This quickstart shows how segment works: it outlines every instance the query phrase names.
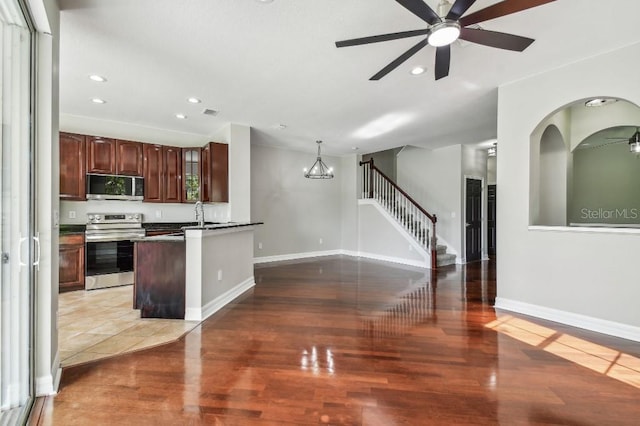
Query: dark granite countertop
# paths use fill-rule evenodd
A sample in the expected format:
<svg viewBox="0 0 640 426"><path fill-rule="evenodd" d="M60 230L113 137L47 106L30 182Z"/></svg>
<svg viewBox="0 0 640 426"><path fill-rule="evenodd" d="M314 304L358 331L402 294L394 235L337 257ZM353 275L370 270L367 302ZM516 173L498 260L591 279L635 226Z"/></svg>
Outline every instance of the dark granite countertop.
<svg viewBox="0 0 640 426"><path fill-rule="evenodd" d="M83 225L67 224L60 224L59 227L59 234L61 235L80 234L84 234L86 229L86 225L82 224Z"/></svg>
<svg viewBox="0 0 640 426"><path fill-rule="evenodd" d="M249 226L260 225L265 224L262 222L229 222L225 223L219 223L207 224L206 222L204 228L197 225L193 226L186 226L181 229L188 230L213 230L220 229L235 228Z"/></svg>
<svg viewBox="0 0 640 426"><path fill-rule="evenodd" d="M173 231L171 230L180 231L183 227L192 226L196 226L199 224L196 222L152 222L148 223L142 223L144 230L163 231ZM216 224L219 222L205 222L206 225L211 224Z"/></svg>

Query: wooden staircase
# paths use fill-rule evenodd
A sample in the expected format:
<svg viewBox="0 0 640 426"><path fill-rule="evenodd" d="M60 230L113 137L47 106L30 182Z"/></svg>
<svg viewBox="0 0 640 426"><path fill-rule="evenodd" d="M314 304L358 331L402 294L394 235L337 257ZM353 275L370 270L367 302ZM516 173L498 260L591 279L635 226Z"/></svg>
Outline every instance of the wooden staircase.
<svg viewBox="0 0 640 426"><path fill-rule="evenodd" d="M431 268L436 269L440 267L455 264L456 255L446 253L447 246L437 244L436 228L437 216L429 213L374 165L373 158L365 162L359 162L363 169L363 198L375 199L425 250L431 252Z"/></svg>

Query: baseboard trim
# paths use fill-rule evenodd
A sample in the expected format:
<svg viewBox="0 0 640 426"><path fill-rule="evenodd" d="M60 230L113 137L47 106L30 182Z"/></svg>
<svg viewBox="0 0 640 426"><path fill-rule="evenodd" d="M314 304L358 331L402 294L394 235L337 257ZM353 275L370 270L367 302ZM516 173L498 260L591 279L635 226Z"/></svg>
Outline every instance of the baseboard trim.
<svg viewBox="0 0 640 426"><path fill-rule="evenodd" d="M560 323L583 329L613 336L637 342L640 342L640 327L631 326L626 324L601 319L546 307L498 297L495 302L494 308L515 312Z"/></svg>
<svg viewBox="0 0 640 426"><path fill-rule="evenodd" d="M280 255L260 257L255 257L253 260L255 264L294 260L308 258L329 256L333 255L337 255L346 254L345 250L329 250L327 251L319 251L311 252L295 253Z"/></svg>
<svg viewBox="0 0 640 426"><path fill-rule="evenodd" d="M243 293L255 286L255 280L253 276L251 277L224 293L205 305L201 308L187 308L185 311L185 321L203 321L221 309Z"/></svg>
<svg viewBox="0 0 640 426"><path fill-rule="evenodd" d="M416 260L400 258L393 257L364 252L358 252L358 257L362 257L370 259L400 264L422 268L429 269L429 265L425 264L428 262L424 261L424 262Z"/></svg>
<svg viewBox="0 0 640 426"><path fill-rule="evenodd" d="M254 264L267 263L273 262L295 260L309 258L339 255L344 255L354 257L360 257L369 259L389 262L429 269L429 265L425 265L423 262L415 260L378 255L371 253L346 250L332 250L328 251L308 252L274 256L262 257L254 258Z"/></svg>
<svg viewBox="0 0 640 426"><path fill-rule="evenodd" d="M36 397L40 397L53 395L57 394L61 378L62 370L60 367L59 355L59 351L57 351L52 364L52 373L45 376L37 377L35 380L35 391Z"/></svg>

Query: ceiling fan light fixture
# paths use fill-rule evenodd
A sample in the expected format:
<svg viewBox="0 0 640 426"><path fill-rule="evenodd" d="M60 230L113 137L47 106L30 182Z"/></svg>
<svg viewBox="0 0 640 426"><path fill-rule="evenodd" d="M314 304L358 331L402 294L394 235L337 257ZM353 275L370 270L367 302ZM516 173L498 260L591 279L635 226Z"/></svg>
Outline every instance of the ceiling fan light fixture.
<svg viewBox="0 0 640 426"><path fill-rule="evenodd" d="M431 29L427 39L429 45L436 47L440 47L449 45L456 41L459 38L461 30L460 24L456 21L445 20L434 25Z"/></svg>
<svg viewBox="0 0 640 426"><path fill-rule="evenodd" d="M629 144L631 154L632 153L640 154L640 132L636 131L636 132L629 140Z"/></svg>

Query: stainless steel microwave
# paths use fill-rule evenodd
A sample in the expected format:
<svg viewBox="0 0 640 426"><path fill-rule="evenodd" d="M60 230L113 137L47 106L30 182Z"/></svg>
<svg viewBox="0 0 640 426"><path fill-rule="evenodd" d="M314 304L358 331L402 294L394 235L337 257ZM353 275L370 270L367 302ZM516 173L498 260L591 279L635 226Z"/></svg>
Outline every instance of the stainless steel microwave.
<svg viewBox="0 0 640 426"><path fill-rule="evenodd" d="M90 200L121 200L142 201L144 198L144 179L140 177L112 175L90 174L86 174L86 198Z"/></svg>

